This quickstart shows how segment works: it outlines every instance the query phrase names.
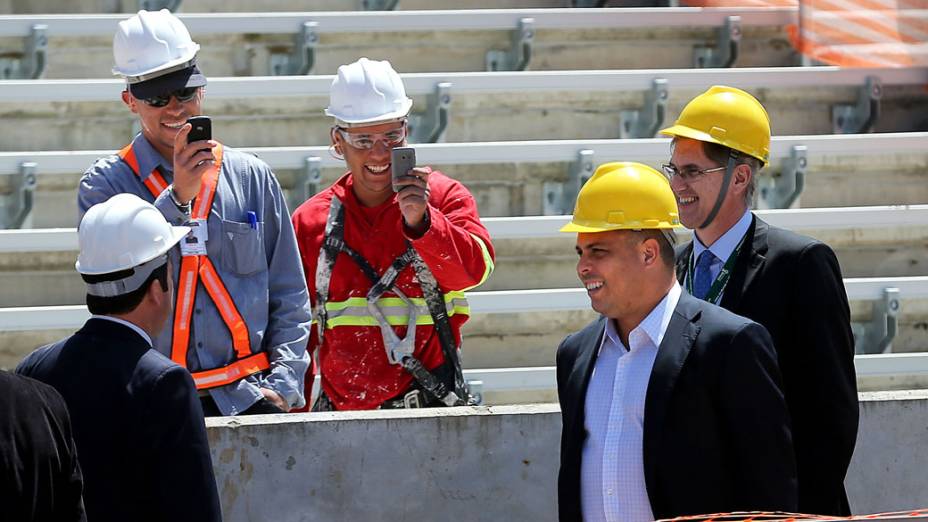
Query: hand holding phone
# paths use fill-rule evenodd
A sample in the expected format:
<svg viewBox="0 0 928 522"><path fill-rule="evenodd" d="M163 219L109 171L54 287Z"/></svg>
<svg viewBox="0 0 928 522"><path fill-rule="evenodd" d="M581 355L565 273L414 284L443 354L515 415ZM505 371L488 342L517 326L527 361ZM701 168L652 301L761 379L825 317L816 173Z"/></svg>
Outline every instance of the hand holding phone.
<svg viewBox="0 0 928 522"><path fill-rule="evenodd" d="M403 187L397 185L397 180L404 177L409 177L408 172L416 166L416 158L415 149L411 147L396 147L391 150L391 168L393 188L393 192L398 192Z"/></svg>

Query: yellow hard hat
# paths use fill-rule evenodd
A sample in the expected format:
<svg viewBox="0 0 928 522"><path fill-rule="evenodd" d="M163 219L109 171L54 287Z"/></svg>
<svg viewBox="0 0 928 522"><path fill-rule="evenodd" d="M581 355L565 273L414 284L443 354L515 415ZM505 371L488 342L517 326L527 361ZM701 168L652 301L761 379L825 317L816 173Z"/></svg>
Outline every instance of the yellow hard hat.
<svg viewBox="0 0 928 522"><path fill-rule="evenodd" d="M663 134L688 138L718 144L742 152L758 159L765 165L769 163L770 127L769 117L760 102L750 94L737 88L722 86L714 86L689 102L684 108L674 126L659 131Z"/></svg>
<svg viewBox="0 0 928 522"><path fill-rule="evenodd" d="M672 229L680 224L675 197L666 178L656 170L646 165L632 162L611 162L599 166L593 175L580 190L571 222L561 228L560 232L600 232L625 229Z"/></svg>

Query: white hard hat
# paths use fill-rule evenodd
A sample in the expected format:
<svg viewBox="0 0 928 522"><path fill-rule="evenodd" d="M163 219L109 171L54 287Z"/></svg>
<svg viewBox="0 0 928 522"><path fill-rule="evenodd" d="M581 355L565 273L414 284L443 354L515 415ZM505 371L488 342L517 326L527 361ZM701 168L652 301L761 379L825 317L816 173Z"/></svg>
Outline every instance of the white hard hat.
<svg viewBox="0 0 928 522"><path fill-rule="evenodd" d="M388 61L374 61L361 57L358 61L338 67L338 73L330 88L330 105L324 110L325 114L335 118L339 124L346 126L359 125L368 125L396 120L407 116L412 105L412 100L406 96L405 90L401 79Z"/></svg>
<svg viewBox="0 0 928 522"><path fill-rule="evenodd" d="M113 73L126 78L130 84L140 82L192 66L200 47L193 41L187 29L181 21L166 9L158 11L140 11L134 16L119 23L113 42L114 64Z"/></svg>
<svg viewBox="0 0 928 522"><path fill-rule="evenodd" d="M113 196L104 202L93 206L85 214L78 229L79 255L75 267L80 274L94 276L132 270L132 274L117 280L107 280L102 282L88 283L88 293L103 297L109 297L130 292L140 287L153 270L167 262L166 253L190 231L189 226L171 226L156 207L133 194L122 193Z"/></svg>

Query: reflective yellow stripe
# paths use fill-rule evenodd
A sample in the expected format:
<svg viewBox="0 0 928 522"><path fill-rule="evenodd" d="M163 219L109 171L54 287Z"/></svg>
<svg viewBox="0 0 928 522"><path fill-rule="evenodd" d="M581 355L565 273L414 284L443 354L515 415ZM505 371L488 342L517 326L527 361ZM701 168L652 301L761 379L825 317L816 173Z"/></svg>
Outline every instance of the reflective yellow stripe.
<svg viewBox="0 0 928 522"><path fill-rule="evenodd" d="M486 245L482 239L474 234L470 234L472 238L476 240L481 249L485 266L484 272L479 282L472 286L463 289L462 291L470 290L484 283L493 271L495 267L493 260Z"/></svg>
<svg viewBox="0 0 928 522"><path fill-rule="evenodd" d="M378 326L377 320L372 316L367 308L368 299L361 297L357 297L339 302L326 302L326 310L328 314L327 328L333 328L339 326ZM378 307L390 325L399 326L406 326L408 322L408 306L402 299L394 297L378 299ZM470 315L470 309L463 292L449 292L444 298L449 317L456 314ZM429 312L424 298L410 298L416 309L416 325L433 325L433 320Z"/></svg>

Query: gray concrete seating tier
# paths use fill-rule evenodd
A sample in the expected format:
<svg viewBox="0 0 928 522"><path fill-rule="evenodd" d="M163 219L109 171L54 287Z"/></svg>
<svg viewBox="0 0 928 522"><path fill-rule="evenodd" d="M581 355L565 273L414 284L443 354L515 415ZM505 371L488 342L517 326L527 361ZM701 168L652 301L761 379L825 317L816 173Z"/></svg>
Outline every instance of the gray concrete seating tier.
<svg viewBox="0 0 928 522"><path fill-rule="evenodd" d="M291 522L310 520L435 520L438 512L442 518L552 522L557 520L556 485L561 416L556 404L547 405L302 414L206 420L210 444L225 520L233 522L264 520ZM858 514L915 509L928 505L928 473L924 435L928 425L928 392L874 392L860 394L860 426L856 448L845 483L853 512Z"/></svg>
<svg viewBox="0 0 928 522"><path fill-rule="evenodd" d="M591 150L593 164L622 160L642 161L657 168L669 158L669 139L563 140L420 144L416 145L420 164L430 164L466 184L475 195L482 216L517 216L549 213L548 192L571 183L570 170L580 151ZM918 204L928 202L928 185L925 175L928 164L928 133L882 133L854 135L774 136L771 147L771 165L760 173L758 196L782 181L785 163L795 146L806 147L805 187L795 204L811 207L857 206L895 204ZM109 154L121 144L109 150L0 152L0 198L14 190L13 182L23 162L35 162L38 180L32 221L25 225L40 228L76 226L75 192L80 174L97 158ZM267 161L290 194L291 210L305 199L306 167L308 158L318 158L322 177L319 187L326 186L343 173L344 163L330 155L326 146L309 147L245 147ZM568 213L572 208L568 194L563 197L558 213Z"/></svg>
<svg viewBox="0 0 928 522"><path fill-rule="evenodd" d="M629 137L620 131L623 112L640 110L656 79L668 81L664 124L670 125L691 98L715 83L745 88L758 96L771 115L773 135L835 134L833 107L856 105L869 76L881 82L880 115L873 130L877 132L905 132L928 129L928 91L928 68L892 69L843 69L835 67L618 71L533 71L506 73L427 73L402 75L414 102L413 113L426 110L428 97L441 83L449 83L450 105L443 141L460 143L507 140L597 139ZM119 150L134 134L137 121L118 98L124 84L118 80L0 80L0 118L8 124L0 136L0 150ZM321 112L327 104L331 76L292 76L284 77L213 78L208 86L203 111L214 118L214 135L232 147L328 145L331 120Z"/></svg>
<svg viewBox="0 0 928 522"><path fill-rule="evenodd" d="M487 71L487 51L510 49L513 31L522 19L533 19L533 40L530 68L541 70L605 68L693 67L695 48L709 46L716 40L716 31L729 16L739 16L742 32L737 64L741 66L780 66L797 64L796 55L786 38L784 26L796 20L796 8L751 9L647 8L560 9L513 9L373 12L237 13L178 13L201 48L200 62L205 73L215 76L252 76L272 73L275 54L288 55L304 22L315 22L313 72L333 74L338 66L363 56L391 60L400 71ZM45 78L111 78L112 38L118 22L129 14L89 14L85 15L9 15L0 17L0 45L12 54L23 50L23 39L36 24L44 25L48 43Z"/></svg>
<svg viewBox="0 0 928 522"><path fill-rule="evenodd" d="M915 276L928 274L928 256L923 245L928 241L928 205L906 206L768 210L757 211L759 215L770 223L815 237L835 248L845 277L872 277ZM76 236L73 228L65 229L33 229L0 231L0 287L5 288L0 297L0 306L36 306L78 304L84 302L84 285L72 267L77 254ZM484 218L496 250L496 271L480 290L525 290L570 287L578 285L575 273L574 235L557 232L570 216L519 218ZM688 232L681 228L677 231L681 239L688 238Z"/></svg>
<svg viewBox="0 0 928 522"><path fill-rule="evenodd" d="M479 377L486 382L509 372L485 372L493 368L527 368L551 366L554 362L555 348L568 333L579 329L597 315L590 309L585 290L578 288L468 292L473 317L464 327L464 365L467 369L484 371ZM892 343L892 352L925 352L928 348L924 326L928 312L928 276L890 278L845 278L845 286L851 305L852 319L864 324L871 321L875 302L879 301L887 288L898 288L899 318L898 333ZM84 305L0 308L0 367L12 366L35 347L62 337L75 330L89 315ZM524 383L531 383L528 397L534 397L540 382L544 385L547 374L520 370ZM928 381L919 369L919 385L927 385ZM496 386L491 381L488 390ZM506 400L515 400L510 394Z"/></svg>
<svg viewBox="0 0 928 522"><path fill-rule="evenodd" d="M390 1L354 0L249 0L245 1L227 0L181 0L175 13L230 12L261 12L328 11L349 11L379 9ZM136 13L143 0L0 0L0 12L16 14L76 13ZM498 9L535 8L558 8L570 5L569 0L396 0L394 10ZM628 2L619 1L610 3L618 5ZM655 0L651 3L663 6ZM160 4L171 3L164 0ZM641 4L646 4L648 0L643 0Z"/></svg>

